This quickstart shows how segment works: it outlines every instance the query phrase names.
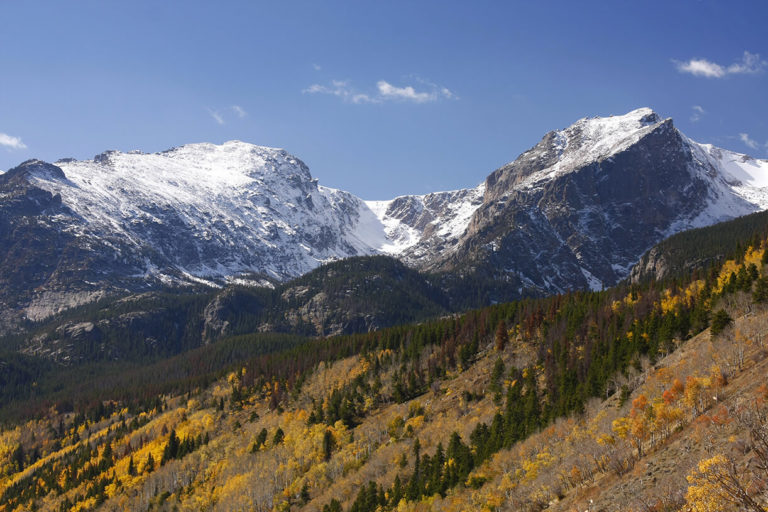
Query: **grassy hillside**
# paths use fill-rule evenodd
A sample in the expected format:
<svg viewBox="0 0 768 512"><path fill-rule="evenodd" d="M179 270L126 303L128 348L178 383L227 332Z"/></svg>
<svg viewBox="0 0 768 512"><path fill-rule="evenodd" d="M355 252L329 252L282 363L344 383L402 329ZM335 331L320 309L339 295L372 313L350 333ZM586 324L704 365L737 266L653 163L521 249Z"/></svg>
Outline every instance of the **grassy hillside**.
<svg viewBox="0 0 768 512"><path fill-rule="evenodd" d="M680 280L671 287L623 286L601 293L578 293L493 306L458 316L368 333L302 342L286 353L248 353L250 343L215 346L222 364L205 351L154 368L108 379L95 387L104 374L80 378L88 399L52 402L29 421L8 426L0 435L0 510L305 510L309 511L440 510L582 510L597 501L603 510L737 510L734 498L722 498L723 485L742 486L747 499L764 500L766 478L760 453L765 426L765 352L762 338L768 317L761 302L768 297L762 246L751 247L699 279ZM229 374L215 376L231 362Z"/></svg>

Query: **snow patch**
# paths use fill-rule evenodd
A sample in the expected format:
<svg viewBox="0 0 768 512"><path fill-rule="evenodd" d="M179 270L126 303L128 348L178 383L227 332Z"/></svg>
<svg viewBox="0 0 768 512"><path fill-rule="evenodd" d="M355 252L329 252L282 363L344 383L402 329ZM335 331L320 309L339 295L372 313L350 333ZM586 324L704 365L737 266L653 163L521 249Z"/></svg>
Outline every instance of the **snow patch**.
<svg viewBox="0 0 768 512"><path fill-rule="evenodd" d="M590 290L595 291L600 291L604 289L604 286L602 282L584 267L579 267L587 282Z"/></svg>

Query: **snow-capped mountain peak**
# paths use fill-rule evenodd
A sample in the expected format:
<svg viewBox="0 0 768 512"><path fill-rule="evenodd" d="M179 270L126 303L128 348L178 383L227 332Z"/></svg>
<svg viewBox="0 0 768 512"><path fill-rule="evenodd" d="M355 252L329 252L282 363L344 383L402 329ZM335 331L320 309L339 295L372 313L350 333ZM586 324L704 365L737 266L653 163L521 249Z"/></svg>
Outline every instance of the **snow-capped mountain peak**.
<svg viewBox="0 0 768 512"><path fill-rule="evenodd" d="M31 174L33 184L61 196L63 204L85 221L76 228L81 235L109 242L119 248L119 253L153 251L156 260L144 270L150 273L167 273L167 264L184 274L217 281L245 272L256 272L282 279L302 274L326 260L373 252L371 248L348 235L357 226L361 202L352 196L319 188L305 164L284 150L232 141L219 145L205 143L185 145L156 154L105 152L88 161L65 160L57 162L67 179L63 179L41 172Z"/></svg>
<svg viewBox="0 0 768 512"><path fill-rule="evenodd" d="M562 175L573 171L591 163L602 160L624 150L638 141L647 134L665 125L669 120L663 119L650 108L641 108L619 116L582 118L566 128L549 134L544 139L551 138L554 154L545 155L551 160L540 169L524 177L518 185L522 188L537 187ZM533 150L521 156L534 161L542 156Z"/></svg>

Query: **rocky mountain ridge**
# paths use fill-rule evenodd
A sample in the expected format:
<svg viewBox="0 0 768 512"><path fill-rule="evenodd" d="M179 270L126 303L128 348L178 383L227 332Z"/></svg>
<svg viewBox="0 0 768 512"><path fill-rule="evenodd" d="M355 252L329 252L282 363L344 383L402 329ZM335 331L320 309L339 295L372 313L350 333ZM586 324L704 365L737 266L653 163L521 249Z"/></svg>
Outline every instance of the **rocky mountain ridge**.
<svg viewBox="0 0 768 512"><path fill-rule="evenodd" d="M687 229L704 226L765 209L768 205L768 162L691 141L675 128L671 119L663 119L649 109L639 109L623 116L583 119L564 130L548 133L541 142L509 164L493 172L486 181L483 204L476 210L454 253L437 256L427 267L438 271L466 271L473 268L519 289L543 293L556 293L575 288L598 289L609 286L627 276L641 254L666 237Z"/></svg>
<svg viewBox="0 0 768 512"><path fill-rule="evenodd" d="M155 154L106 152L84 162L66 158L53 164L32 160L0 175L0 248L0 296L6 325L23 318L38 320L62 310L109 295L188 283L218 286L231 282L265 286L302 275L323 263L352 256L389 254L420 270L496 282L490 301L583 288L599 289L627 276L632 266L649 247L673 233L768 208L768 162L691 141L650 109L639 109L622 116L581 119L566 129L548 133L538 145L494 172L476 188L366 202L349 193L320 186L305 164L285 151L233 141L222 144L190 144Z"/></svg>

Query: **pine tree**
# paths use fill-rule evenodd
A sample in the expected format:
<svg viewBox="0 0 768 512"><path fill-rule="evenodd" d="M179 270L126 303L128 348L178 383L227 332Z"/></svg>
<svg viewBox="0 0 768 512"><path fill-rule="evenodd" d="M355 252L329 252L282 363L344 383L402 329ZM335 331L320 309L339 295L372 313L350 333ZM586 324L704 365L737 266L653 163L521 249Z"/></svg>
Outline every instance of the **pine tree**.
<svg viewBox="0 0 768 512"><path fill-rule="evenodd" d="M326 461L330 459L336 444L335 439L333 435L330 430L325 430L323 438L323 457Z"/></svg>
<svg viewBox="0 0 768 512"><path fill-rule="evenodd" d="M716 335L720 334L726 327L732 323L732 319L724 309L720 309L713 315L711 323L711 334Z"/></svg>
<svg viewBox="0 0 768 512"><path fill-rule="evenodd" d="M283 430L279 427L278 427L273 437L273 445L277 446L283 442L285 435Z"/></svg>
<svg viewBox="0 0 768 512"><path fill-rule="evenodd" d="M762 303L768 301L768 277L762 277L757 279L754 290L753 295L753 299L755 302ZM768 251L765 252L768 254Z"/></svg>
<svg viewBox="0 0 768 512"><path fill-rule="evenodd" d="M508 342L508 335L506 325L503 320L498 323L495 335L495 349L499 352L503 352Z"/></svg>

